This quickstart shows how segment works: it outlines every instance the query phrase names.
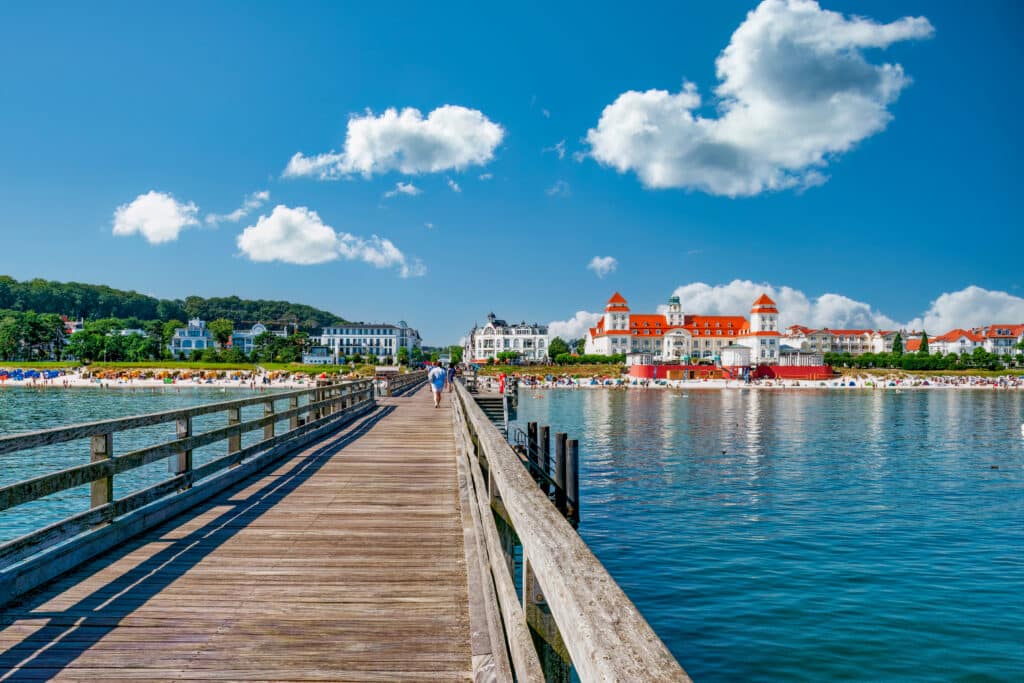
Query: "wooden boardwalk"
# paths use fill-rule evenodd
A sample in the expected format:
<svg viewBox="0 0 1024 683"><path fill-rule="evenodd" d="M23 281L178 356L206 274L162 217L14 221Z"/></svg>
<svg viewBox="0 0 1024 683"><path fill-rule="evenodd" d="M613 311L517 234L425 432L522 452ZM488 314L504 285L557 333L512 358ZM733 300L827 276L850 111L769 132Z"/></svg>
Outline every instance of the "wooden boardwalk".
<svg viewBox="0 0 1024 683"><path fill-rule="evenodd" d="M0 680L110 680L463 680L471 678L470 624L463 531L449 396L436 411L423 389L410 397L380 399L380 409L239 487L223 493L8 606L0 619Z"/></svg>

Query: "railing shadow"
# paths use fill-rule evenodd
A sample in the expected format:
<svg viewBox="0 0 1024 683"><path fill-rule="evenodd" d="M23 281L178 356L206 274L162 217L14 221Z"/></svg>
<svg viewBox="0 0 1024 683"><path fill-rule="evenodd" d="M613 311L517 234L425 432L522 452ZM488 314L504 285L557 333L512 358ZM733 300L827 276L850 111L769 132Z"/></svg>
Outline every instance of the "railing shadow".
<svg viewBox="0 0 1024 683"><path fill-rule="evenodd" d="M266 470L258 473L161 525L138 536L113 551L91 561L61 578L9 604L0 617L0 632L17 621L47 619L46 625L0 653L0 681L39 679L42 669L56 671L67 666L114 629L120 621L185 573L222 544L274 506L312 476L335 454L364 435L381 420L396 409L386 405L338 439L317 449L286 473L274 477L264 486L242 500L230 500L241 490L267 475ZM69 588L69 578L82 581L141 547L156 541L165 542L169 545L68 608L56 611L36 610ZM163 535L216 507L229 507L227 511L182 538L166 541Z"/></svg>

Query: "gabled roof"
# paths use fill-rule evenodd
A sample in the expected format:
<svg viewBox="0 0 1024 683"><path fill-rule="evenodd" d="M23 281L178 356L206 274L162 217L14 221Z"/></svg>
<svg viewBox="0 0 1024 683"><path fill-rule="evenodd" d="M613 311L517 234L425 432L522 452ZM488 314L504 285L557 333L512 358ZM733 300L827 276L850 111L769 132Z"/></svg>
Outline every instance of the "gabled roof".
<svg viewBox="0 0 1024 683"><path fill-rule="evenodd" d="M928 342L951 342L956 341L962 338L966 338L973 342L978 343L984 341L984 336L980 334L967 330L958 328L939 336L930 338Z"/></svg>
<svg viewBox="0 0 1024 683"><path fill-rule="evenodd" d="M762 295L754 302L753 306L776 306L776 302L775 302L765 294L763 292Z"/></svg>
<svg viewBox="0 0 1024 683"><path fill-rule="evenodd" d="M608 301L607 304L626 304L627 302L625 298L618 292L616 291Z"/></svg>

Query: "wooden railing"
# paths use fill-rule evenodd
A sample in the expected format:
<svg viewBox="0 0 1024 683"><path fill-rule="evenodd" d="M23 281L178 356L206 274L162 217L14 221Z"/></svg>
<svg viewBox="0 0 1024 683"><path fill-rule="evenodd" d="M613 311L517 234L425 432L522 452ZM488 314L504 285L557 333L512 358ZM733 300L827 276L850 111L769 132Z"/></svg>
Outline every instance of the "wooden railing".
<svg viewBox="0 0 1024 683"><path fill-rule="evenodd" d="M419 370L391 377L387 380L386 395L394 396L399 395L421 383L426 381L427 377L427 370Z"/></svg>
<svg viewBox="0 0 1024 683"><path fill-rule="evenodd" d="M68 517L0 545L0 605L132 536L195 504L348 421L371 410L375 404L371 379L337 383L320 382L315 388L267 394L237 400L0 437L0 463L13 452L89 439L90 462L0 487L0 512L62 491L90 484L90 506L87 511ZM120 498L114 498L115 476L163 459L170 460L170 477ZM120 454L116 454L118 432L170 423L175 424L176 439ZM193 450L222 441L226 442L226 454L198 466L193 465ZM218 413L226 414L225 426L196 434L192 431L194 418ZM263 405L262 415L242 422L242 408ZM243 448L242 435L262 429L262 439ZM288 428L277 434L277 423L288 420ZM78 537L80 542L69 550L67 542Z"/></svg>
<svg viewBox="0 0 1024 683"><path fill-rule="evenodd" d="M492 645L493 668L499 680L540 681L569 681L573 669L582 681L689 681L688 676L633 604L565 518L540 489L528 469L460 383L455 385L458 398L454 403L458 463L469 489L462 502L470 506L479 568L469 568L471 585L476 575L484 606L494 603L498 611L487 611L487 627ZM521 547L522 562L517 567L516 556Z"/></svg>

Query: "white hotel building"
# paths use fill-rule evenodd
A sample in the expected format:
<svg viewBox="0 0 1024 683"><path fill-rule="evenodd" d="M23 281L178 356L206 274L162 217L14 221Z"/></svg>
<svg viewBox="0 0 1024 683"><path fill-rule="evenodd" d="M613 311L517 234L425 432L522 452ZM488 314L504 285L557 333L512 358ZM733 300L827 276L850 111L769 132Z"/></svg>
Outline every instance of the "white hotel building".
<svg viewBox="0 0 1024 683"><path fill-rule="evenodd" d="M749 349L749 360L752 365L779 363L781 333L778 329L778 306L765 294L753 303L749 321L744 316L698 315L685 313L679 296L670 297L666 314L633 314L626 300L617 291L607 302L604 314L595 327L589 329L585 340L585 353L611 355L632 353L649 354L653 360L665 362L689 362L703 359L727 361L722 352L729 346L729 358L746 358Z"/></svg>
<svg viewBox="0 0 1024 683"><path fill-rule="evenodd" d="M481 327L475 325L468 335L464 347L463 358L469 362L485 363L502 352L515 352L519 354L519 358L526 361L539 361L546 360L548 356L548 326L536 323L528 324L524 321L517 324L510 324L497 318L494 313L489 313L487 324Z"/></svg>
<svg viewBox="0 0 1024 683"><path fill-rule="evenodd" d="M390 357L395 360L399 349L404 348L411 355L414 348L421 348L422 342L418 331L409 327L405 321L400 321L397 325L377 323L359 324L352 323L322 328L322 332L318 340L319 346L328 347L333 362L337 363L341 358L358 354L362 356L374 355L379 358Z"/></svg>

